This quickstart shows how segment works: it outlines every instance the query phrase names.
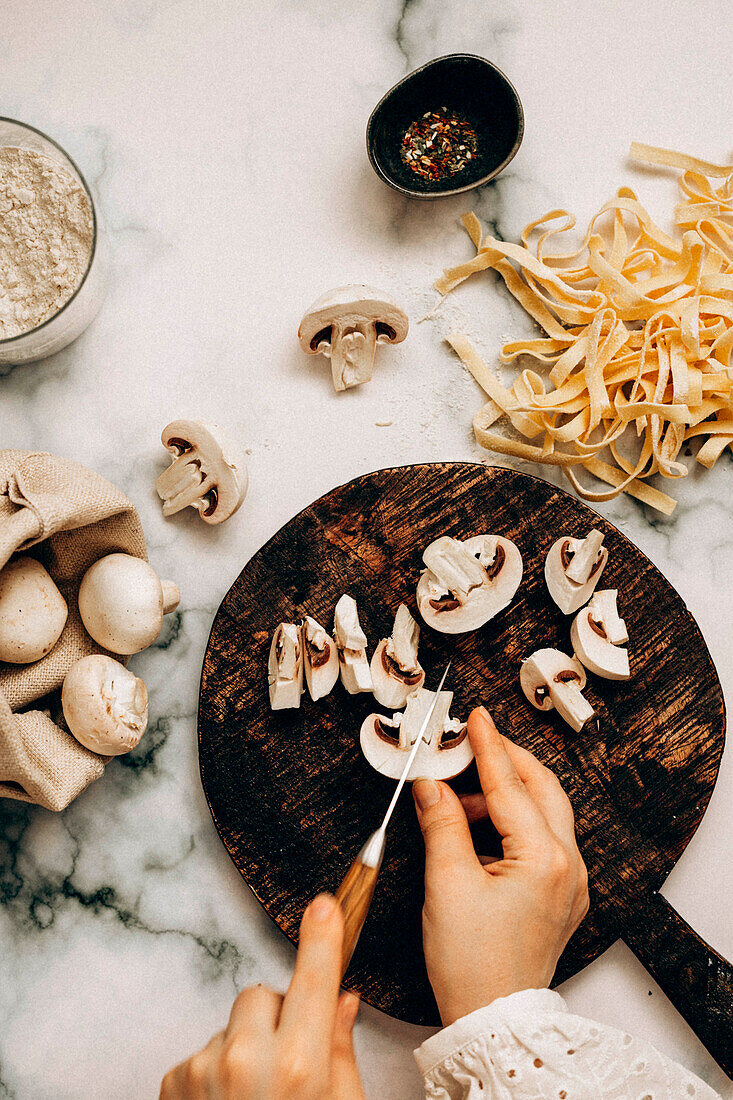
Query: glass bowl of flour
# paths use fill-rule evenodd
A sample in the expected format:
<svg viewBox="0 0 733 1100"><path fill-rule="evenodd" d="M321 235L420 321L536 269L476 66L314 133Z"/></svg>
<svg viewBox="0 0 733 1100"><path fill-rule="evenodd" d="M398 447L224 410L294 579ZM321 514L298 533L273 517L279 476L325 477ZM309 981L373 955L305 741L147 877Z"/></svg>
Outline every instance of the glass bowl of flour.
<svg viewBox="0 0 733 1100"><path fill-rule="evenodd" d="M106 243L88 185L76 165L57 143L31 126L6 118L0 118L0 366L30 362L56 353L77 338L97 314L105 294L108 264Z"/></svg>

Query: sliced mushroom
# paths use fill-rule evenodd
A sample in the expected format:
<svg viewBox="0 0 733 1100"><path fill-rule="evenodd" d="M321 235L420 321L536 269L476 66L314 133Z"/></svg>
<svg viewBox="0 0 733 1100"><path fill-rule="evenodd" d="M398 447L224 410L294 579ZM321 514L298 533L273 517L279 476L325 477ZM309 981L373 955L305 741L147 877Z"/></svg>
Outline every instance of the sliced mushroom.
<svg viewBox="0 0 733 1100"><path fill-rule="evenodd" d="M248 478L244 460L237 445L230 440L218 425L204 421L176 420L167 425L162 432L161 442L174 457L173 463L156 479L156 490L163 503L163 515L168 517L190 506L196 509L206 524L216 525L226 521L240 506L247 492Z"/></svg>
<svg viewBox="0 0 733 1100"><path fill-rule="evenodd" d="M160 580L148 562L131 555L116 553L101 558L88 569L81 582L78 597L79 612L86 630L99 645L113 653L121 655L132 655L150 646L159 637L164 615L174 611L180 600L179 590L173 582Z"/></svg>
<svg viewBox="0 0 733 1100"><path fill-rule="evenodd" d="M372 378L374 356L377 344L398 343L404 340L408 331L408 318L404 311L391 299L379 291L364 285L352 285L331 290L313 303L301 320L298 336L302 349L309 354L322 354L330 358L333 384L337 392L367 382Z"/></svg>
<svg viewBox="0 0 733 1100"><path fill-rule="evenodd" d="M548 589L552 598L562 612L567 615L574 613L588 601L600 578L608 558L608 552L602 545L604 536L598 529L592 529L584 539L561 537L551 546L545 561L545 576Z"/></svg>
<svg viewBox="0 0 733 1100"><path fill-rule="evenodd" d="M426 624L443 633L458 634L479 628L509 605L521 581L523 566L521 555L515 544L506 538L493 535L479 535L463 541L444 536L431 543L422 554L427 569L421 575L417 588L417 602L419 610Z"/></svg>
<svg viewBox="0 0 733 1100"><path fill-rule="evenodd" d="M373 687L369 663L366 652L367 639L359 623L357 605L350 595L344 593L337 603L334 615L334 636L337 647L341 680L347 692L353 694L372 691Z"/></svg>
<svg viewBox="0 0 733 1100"><path fill-rule="evenodd" d="M305 616L302 628L303 660L306 681L311 698L315 701L325 696L331 691L339 677L339 663L337 649L334 641L320 624L310 616Z"/></svg>
<svg viewBox="0 0 733 1100"><path fill-rule="evenodd" d="M369 715L362 724L360 735L361 748L368 762L385 777L399 779L406 763L406 756L414 744L426 715L435 697L435 692L420 688L408 697L404 714L396 713L390 718L374 713ZM453 693L446 691L440 693L440 698L408 776L411 781L417 778L450 779L463 771L474 760L465 724L449 717Z"/></svg>
<svg viewBox="0 0 733 1100"><path fill-rule="evenodd" d="M68 612L67 604L46 569L34 558L22 556L12 559L0 572L0 660L14 664L25 664L37 661L50 652L60 637L66 623Z"/></svg>
<svg viewBox="0 0 733 1100"><path fill-rule="evenodd" d="M294 708L299 708L303 687L303 656L302 637L300 628L294 624L284 622L279 624L273 635L268 659L268 683L271 709L276 710Z"/></svg>
<svg viewBox="0 0 733 1100"><path fill-rule="evenodd" d="M66 675L62 689L62 707L65 720L73 736L89 750L105 756L115 756L128 752L137 745L145 731L148 719L148 694L145 683L117 661L106 655L94 654L78 660Z"/></svg>
<svg viewBox="0 0 733 1100"><path fill-rule="evenodd" d="M522 662L520 672L520 685L528 701L540 711L555 710L577 733L594 713L593 708L582 694L586 681L585 670L578 660L552 648L539 649Z"/></svg>
<svg viewBox="0 0 733 1100"><path fill-rule="evenodd" d="M588 670L603 678L614 680L628 680L630 676L628 651L616 643L629 641L624 621L619 618L616 605L617 590L604 590L595 593L587 606L579 611L571 626L571 640L577 657Z"/></svg>
<svg viewBox="0 0 733 1100"><path fill-rule="evenodd" d="M408 697L424 684L425 674L418 661L419 628L405 604L400 604L395 619L391 637L381 640L373 655L370 666L375 698L381 705L394 709L399 709L405 706Z"/></svg>

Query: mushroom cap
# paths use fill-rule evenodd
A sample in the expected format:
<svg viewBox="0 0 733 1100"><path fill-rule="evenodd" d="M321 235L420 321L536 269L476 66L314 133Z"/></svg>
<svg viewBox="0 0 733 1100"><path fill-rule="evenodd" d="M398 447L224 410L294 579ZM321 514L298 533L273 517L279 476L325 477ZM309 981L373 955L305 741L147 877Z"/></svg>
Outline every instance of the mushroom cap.
<svg viewBox="0 0 733 1100"><path fill-rule="evenodd" d="M349 327L372 322L386 326L378 335L378 343L399 343L406 338L408 331L408 319L406 314L391 297L378 290L360 283L333 289L321 296L308 308L301 321L298 332L298 338L304 351L310 354L318 354L321 344L330 342L326 338L313 346L315 337L334 324Z"/></svg>
<svg viewBox="0 0 733 1100"><path fill-rule="evenodd" d="M204 497L194 500L191 505L197 509L204 522L211 525L222 523L238 510L245 497L248 486L248 475L244 458L239 447L219 425L206 421L180 419L167 424L160 436L164 447L177 458L186 453L181 444L186 445L187 449L194 452L208 484ZM163 490L166 484L168 471L164 471L156 481L156 487L162 499L166 500ZM179 510L174 504L166 511L164 504L164 514L171 514Z"/></svg>
<svg viewBox="0 0 733 1100"><path fill-rule="evenodd" d="M577 658L590 671L602 678L620 681L627 680L631 677L627 650L610 641L601 616L592 602L579 611L571 626L571 640Z"/></svg>
<svg viewBox="0 0 733 1100"><path fill-rule="evenodd" d="M145 683L121 664L109 656L94 654L78 660L67 674L62 687L62 708L66 722L73 736L90 751L106 756L115 756L128 752L137 745L146 729L148 717L148 695Z"/></svg>
<svg viewBox="0 0 733 1100"><path fill-rule="evenodd" d="M430 563L437 567L437 562L432 552L441 539L427 547L422 558L429 567L421 575L417 588L417 602L420 613L427 625L438 631L448 634L458 634L478 629L510 604L521 581L523 570L521 554L513 542L501 536L478 535L464 541L449 539L450 543L459 545L466 552L465 575L472 580L463 582L464 591L455 595L459 606L440 611L430 603L435 599L435 589L441 582L432 569ZM503 560L495 576L491 577L479 561L488 539L493 541L495 555L503 554ZM447 583L461 584L456 573L456 579ZM468 556L474 560L469 565Z"/></svg>
<svg viewBox="0 0 733 1100"><path fill-rule="evenodd" d="M410 782L418 778L451 779L466 769L475 757L464 727L461 727L461 738L455 746L441 749L439 745L440 733L433 733L430 743L424 740L419 747L407 778ZM405 720L403 716L395 715L396 722L374 712L364 720L360 732L360 745L367 762L385 777L397 780L401 777L412 745L408 741L404 749L385 741L377 731L376 722L380 722L385 728L395 728Z"/></svg>
<svg viewBox="0 0 733 1100"><path fill-rule="evenodd" d="M174 610L180 598L177 588L170 582L162 582L149 564L142 559L122 553L113 553L100 559L91 566L82 579L78 596L79 612L85 628L96 643L113 653L129 656L150 646L159 637L164 613Z"/></svg>
<svg viewBox="0 0 733 1100"><path fill-rule="evenodd" d="M12 558L0 572L0 661L16 664L34 663L50 652L62 634L68 615L67 604L48 572L39 561L29 556Z"/></svg>
<svg viewBox="0 0 733 1100"><path fill-rule="evenodd" d="M574 580L568 576L563 561L563 549L566 545L572 553L586 541L563 536L552 544L546 557L544 569L546 582L551 597L561 611L566 615L573 614L588 601L599 581L608 558L608 551L602 547L599 552L599 564L587 581L583 583Z"/></svg>
<svg viewBox="0 0 733 1100"><path fill-rule="evenodd" d="M311 698L315 701L329 694L339 677L339 664L337 647L333 638L328 635L323 627L310 616L306 616L302 625L303 659L306 682Z"/></svg>

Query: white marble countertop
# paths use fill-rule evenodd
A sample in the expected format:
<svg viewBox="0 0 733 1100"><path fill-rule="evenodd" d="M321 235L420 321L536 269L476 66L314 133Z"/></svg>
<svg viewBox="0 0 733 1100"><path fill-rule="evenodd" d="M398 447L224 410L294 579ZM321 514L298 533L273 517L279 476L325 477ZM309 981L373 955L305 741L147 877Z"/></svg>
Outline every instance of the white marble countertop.
<svg viewBox="0 0 733 1100"><path fill-rule="evenodd" d="M66 147L93 184L114 250L114 275L102 314L79 342L49 361L14 369L0 379L0 445L54 451L92 466L122 487L141 511L154 566L181 584L182 608L157 646L134 660L152 695L151 727L137 752L110 765L104 777L61 816L6 801L0 807L0 1096L29 1100L154 1097L162 1073L221 1027L236 990L256 980L285 985L294 951L245 888L213 829L198 778L194 718L201 661L214 611L245 561L285 520L330 487L371 468L420 460L479 457L469 427L481 395L439 339L447 322L461 316L490 358L509 334L527 331L527 321L501 291L482 280L453 297L436 323L413 325L408 342L379 356L375 381L361 390L334 396L325 360L305 361L294 337L303 307L329 286L362 280L392 290L416 322L436 300L430 285L442 266L471 254L455 219L472 206L506 238L514 238L526 220L560 204L577 212L581 224L621 183L634 186L663 223L677 195L673 177L633 169L625 155L634 138L721 160L729 156L732 30L724 0L699 0L693 9L678 0L602 0L581 10L572 0L487 5L483 0L280 1L122 0L115 4L6 0L1 18L4 47L0 78L3 113L39 126ZM365 157L364 127L372 105L395 80L430 57L461 49L485 55L506 71L523 97L527 126L521 152L499 181L472 196L434 203L406 202L376 180ZM601 507L671 579L702 627L728 695L733 690L731 457L727 454L712 472L695 470L679 489L681 504L670 521L625 500ZM219 419L249 447L251 489L242 512L220 530L204 529L192 514L163 521L152 481L166 463L158 433L169 420L185 415ZM572 1009L641 1034L731 1097L727 1080L628 949L619 943L562 989ZM718 951L733 957L733 866L729 847L733 760L728 749L706 817L663 890L680 912ZM363 1008L357 1040L368 1094L376 1100L410 1100L422 1094L410 1051L427 1033Z"/></svg>

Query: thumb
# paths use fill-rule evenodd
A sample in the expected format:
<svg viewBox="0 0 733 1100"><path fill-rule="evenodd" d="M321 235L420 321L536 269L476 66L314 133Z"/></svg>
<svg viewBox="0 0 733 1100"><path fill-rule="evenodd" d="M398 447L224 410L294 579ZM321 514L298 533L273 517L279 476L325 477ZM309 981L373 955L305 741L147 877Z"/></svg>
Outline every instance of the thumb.
<svg viewBox="0 0 733 1100"><path fill-rule="evenodd" d="M359 997L351 993L343 993L339 1000L333 1035L331 1080L331 1095L339 1100L365 1100L364 1094L356 1061L353 1043L353 1029L359 1007Z"/></svg>
<svg viewBox="0 0 733 1100"><path fill-rule="evenodd" d="M447 784L429 779L417 779L412 786L419 823L424 837L426 852L426 876L428 880L436 872L440 873L448 868L455 870L467 864L478 864L465 812L459 799Z"/></svg>

